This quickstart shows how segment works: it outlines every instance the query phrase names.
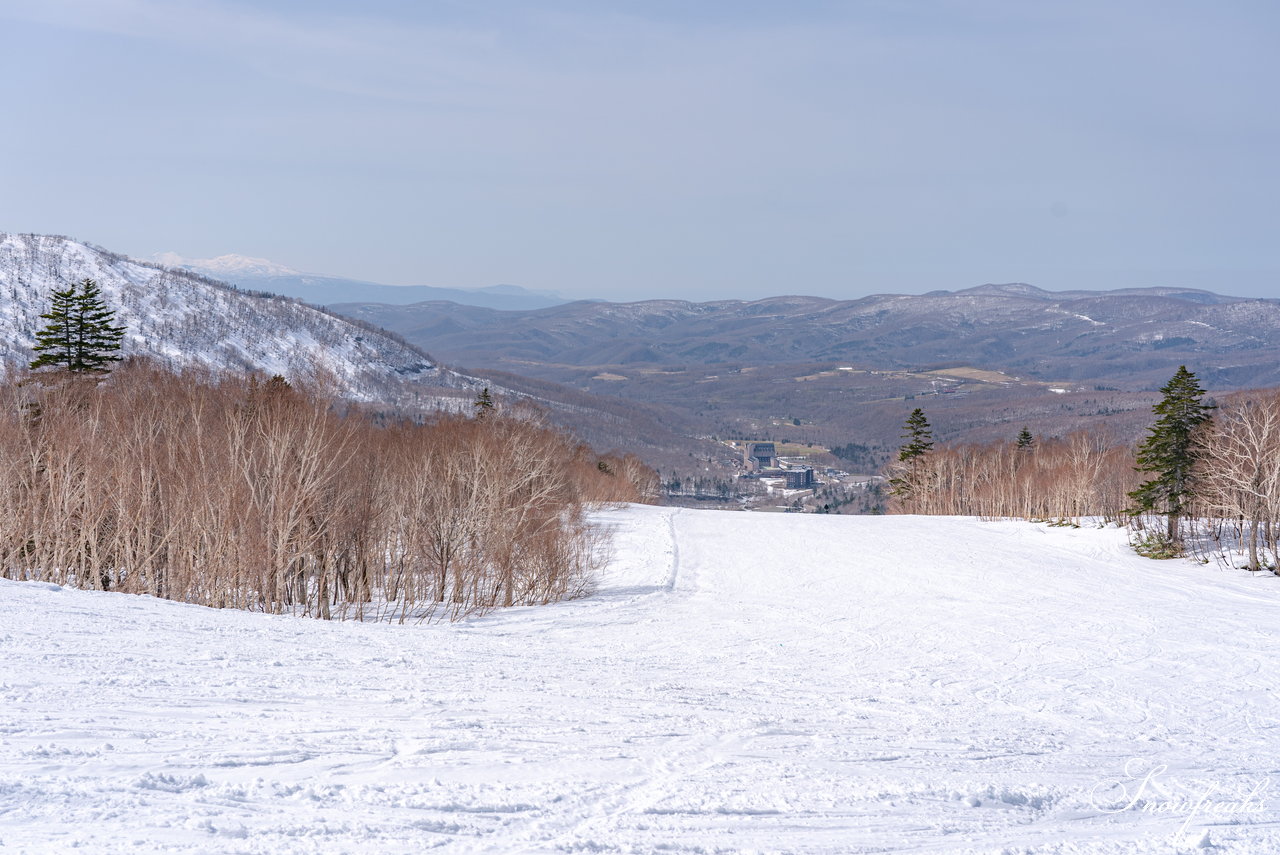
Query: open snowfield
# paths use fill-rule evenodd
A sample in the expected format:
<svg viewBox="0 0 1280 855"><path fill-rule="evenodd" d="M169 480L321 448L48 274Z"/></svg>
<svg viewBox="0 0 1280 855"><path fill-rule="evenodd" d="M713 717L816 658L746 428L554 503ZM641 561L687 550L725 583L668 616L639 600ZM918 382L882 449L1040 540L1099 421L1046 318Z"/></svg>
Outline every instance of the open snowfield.
<svg viewBox="0 0 1280 855"><path fill-rule="evenodd" d="M941 518L768 515L634 507L599 515L617 531L614 559L596 597L551 607L515 610L458 625L360 625L211 610L136 597L0 582L0 852L265 853L711 852L1280 853L1280 577L1136 558L1121 532Z"/></svg>

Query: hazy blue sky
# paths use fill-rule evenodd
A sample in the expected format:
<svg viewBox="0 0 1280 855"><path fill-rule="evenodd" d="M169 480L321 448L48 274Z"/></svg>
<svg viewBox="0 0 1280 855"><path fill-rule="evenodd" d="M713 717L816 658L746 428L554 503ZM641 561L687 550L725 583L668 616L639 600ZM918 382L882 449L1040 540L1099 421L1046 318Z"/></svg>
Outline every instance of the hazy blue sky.
<svg viewBox="0 0 1280 855"><path fill-rule="evenodd" d="M1047 288L1188 285L1235 293L1280 297L1280 5L1268 0L1070 0L867 0L863 2L489 2L98 0L0 0L0 230L64 233L140 257L167 250L196 258L231 253L265 257L299 269L398 284L474 287L508 283L575 296L720 298L802 293L841 297L1024 280Z"/></svg>

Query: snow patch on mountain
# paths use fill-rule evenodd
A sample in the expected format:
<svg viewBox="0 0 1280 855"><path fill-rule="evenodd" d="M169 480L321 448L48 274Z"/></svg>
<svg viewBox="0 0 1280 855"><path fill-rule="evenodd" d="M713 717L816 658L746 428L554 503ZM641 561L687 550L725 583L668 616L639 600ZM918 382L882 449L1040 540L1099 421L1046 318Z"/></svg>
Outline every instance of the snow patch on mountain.
<svg viewBox="0 0 1280 855"><path fill-rule="evenodd" d="M234 254L226 254L212 258L202 259L185 258L173 252L163 252L151 256L152 261L165 267L191 270L214 277L233 277L240 276L261 277L302 275L299 271L267 259L251 257Z"/></svg>

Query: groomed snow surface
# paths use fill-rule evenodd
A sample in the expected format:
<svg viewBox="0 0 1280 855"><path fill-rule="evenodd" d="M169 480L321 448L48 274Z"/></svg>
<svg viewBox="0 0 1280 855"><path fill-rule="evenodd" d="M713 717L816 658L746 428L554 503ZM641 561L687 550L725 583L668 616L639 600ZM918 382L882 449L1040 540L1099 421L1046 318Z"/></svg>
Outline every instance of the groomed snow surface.
<svg viewBox="0 0 1280 855"><path fill-rule="evenodd" d="M1133 556L1123 532L945 518L769 515L632 507L599 515L616 532L615 555L595 597L556 606L515 610L456 625L361 625L210 610L144 598L0 581L0 851L259 853L719 852L1280 853L1280 578Z"/></svg>

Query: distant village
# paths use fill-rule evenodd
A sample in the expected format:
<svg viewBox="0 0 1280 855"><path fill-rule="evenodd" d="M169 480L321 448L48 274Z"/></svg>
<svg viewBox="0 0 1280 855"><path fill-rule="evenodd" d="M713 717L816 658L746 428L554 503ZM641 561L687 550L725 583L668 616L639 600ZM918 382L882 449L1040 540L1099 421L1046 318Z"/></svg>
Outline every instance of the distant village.
<svg viewBox="0 0 1280 855"><path fill-rule="evenodd" d="M814 466L807 455L790 456L780 455L778 444L772 441L726 441L728 445L742 451L740 481L758 483L759 490L743 491L748 495L742 502L744 509L761 511L827 513L866 512L879 503L873 499L868 504L866 491L882 480L879 476L853 475L837 468Z"/></svg>
<svg viewBox="0 0 1280 855"><path fill-rule="evenodd" d="M794 458L785 459L778 457L775 442L746 442L743 447L743 457L744 477L763 479L780 479L784 482L783 486L788 490L800 490L813 488L818 482L813 467L804 462L796 462Z"/></svg>

